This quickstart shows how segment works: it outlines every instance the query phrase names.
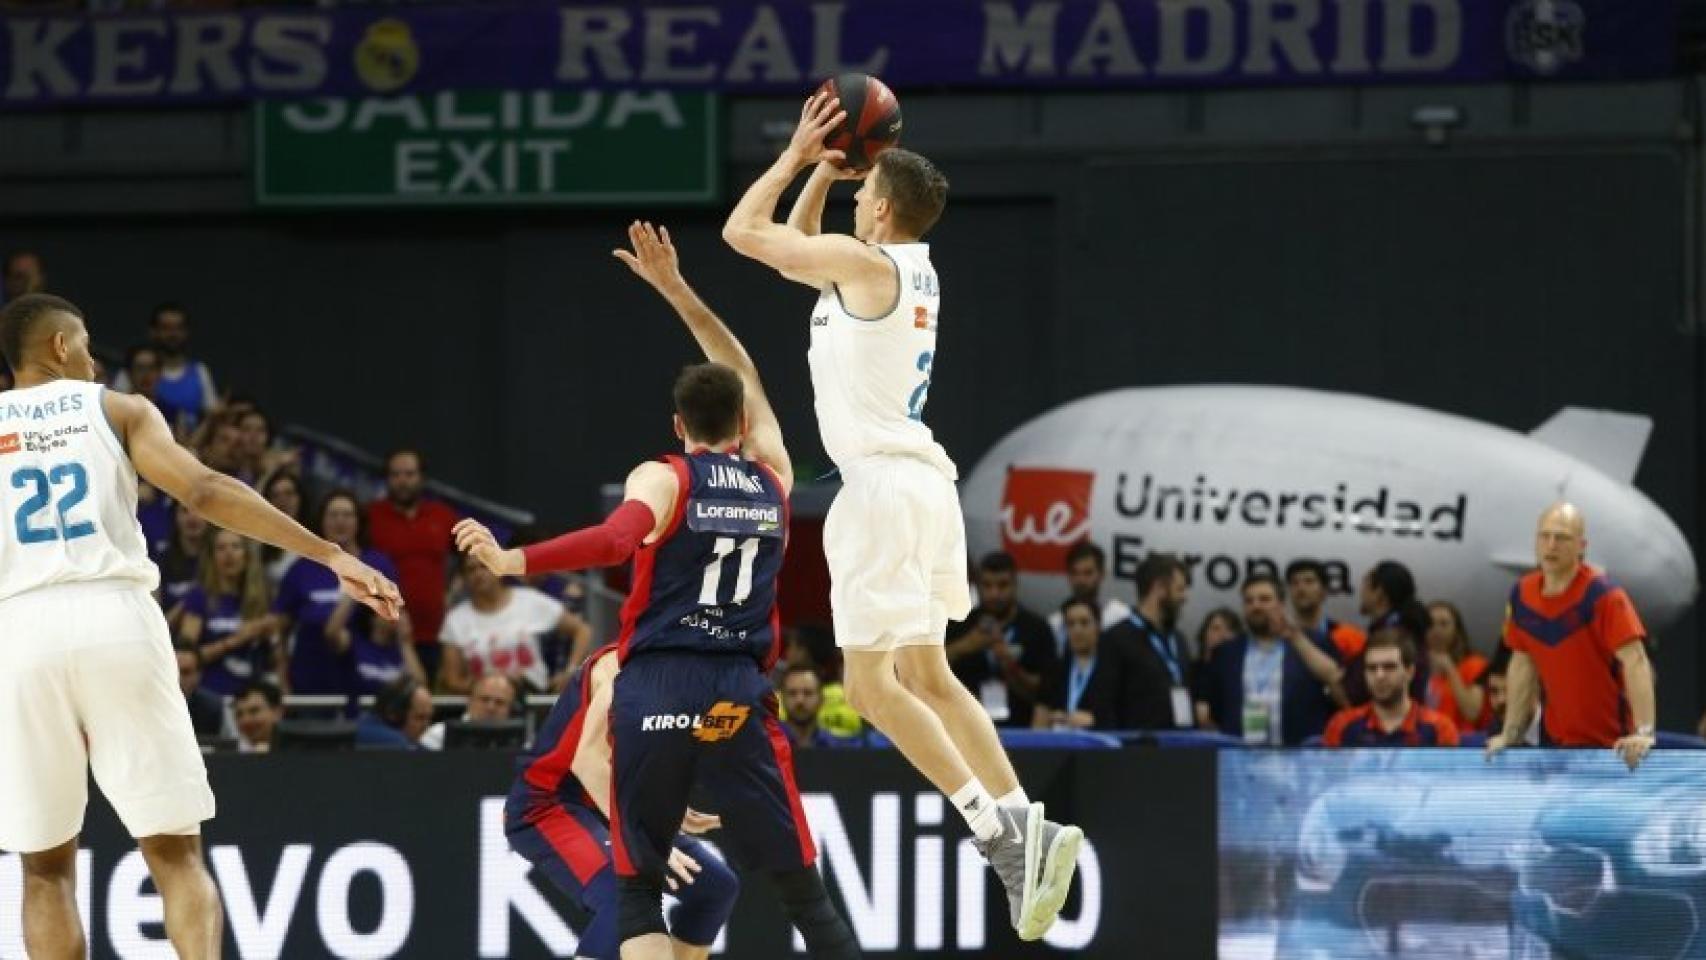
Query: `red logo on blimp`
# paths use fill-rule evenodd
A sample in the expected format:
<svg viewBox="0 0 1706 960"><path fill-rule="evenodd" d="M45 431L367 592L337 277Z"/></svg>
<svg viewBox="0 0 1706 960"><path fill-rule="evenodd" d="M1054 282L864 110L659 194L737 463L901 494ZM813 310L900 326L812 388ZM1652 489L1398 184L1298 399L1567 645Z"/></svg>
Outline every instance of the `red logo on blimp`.
<svg viewBox="0 0 1706 960"><path fill-rule="evenodd" d="M18 452L21 448L21 442L19 433L8 433L10 434L0 435L0 455Z"/></svg>
<svg viewBox="0 0 1706 960"><path fill-rule="evenodd" d="M1014 557L1019 569L1059 574L1064 569L1067 554L1072 546L1090 534L1090 506L1095 474L1085 471L1023 468L1013 468L1008 472L1001 510L1003 548Z"/></svg>

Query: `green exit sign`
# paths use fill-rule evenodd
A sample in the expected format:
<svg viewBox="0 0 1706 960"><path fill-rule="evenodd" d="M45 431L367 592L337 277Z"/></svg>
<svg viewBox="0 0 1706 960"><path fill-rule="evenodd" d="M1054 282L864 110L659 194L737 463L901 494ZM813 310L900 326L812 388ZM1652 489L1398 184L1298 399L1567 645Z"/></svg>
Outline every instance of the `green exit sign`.
<svg viewBox="0 0 1706 960"><path fill-rule="evenodd" d="M256 203L273 207L666 204L709 204L718 201L719 100L715 93L660 91L505 91L453 91L401 97L329 98L290 102L259 102L254 109L254 178Z"/></svg>

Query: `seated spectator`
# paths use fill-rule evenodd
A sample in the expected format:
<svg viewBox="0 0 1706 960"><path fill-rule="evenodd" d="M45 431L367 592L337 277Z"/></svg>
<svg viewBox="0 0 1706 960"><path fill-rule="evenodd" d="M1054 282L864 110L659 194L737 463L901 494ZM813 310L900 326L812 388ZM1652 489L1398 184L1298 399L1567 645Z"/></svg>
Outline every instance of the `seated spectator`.
<svg viewBox="0 0 1706 960"><path fill-rule="evenodd" d="M297 562L284 575L273 609L281 635L288 636L290 691L302 694L372 693L407 670L423 683L426 679L412 650L397 642L396 635L408 632L408 614L405 608L397 623L385 622L341 592L337 576L319 563ZM334 490L322 500L312 526L321 536L391 578L395 572L386 556L365 546L359 502L349 491Z"/></svg>
<svg viewBox="0 0 1706 960"><path fill-rule="evenodd" d="M1473 650L1466 632L1461 612L1449 601L1433 601L1426 606L1431 620L1426 640L1432 676L1428 688L1427 705L1450 718L1460 732L1485 729L1490 719L1484 694L1478 682L1488 666L1488 660Z"/></svg>
<svg viewBox="0 0 1706 960"><path fill-rule="evenodd" d="M489 671L512 675L534 691L559 690L566 673L550 676L541 647L540 636L555 631L566 637L574 637L576 647L590 647L591 628L559 602L528 586L514 586L500 578L470 554L463 557L463 578L469 595L446 615L441 632L442 654L439 685L447 693L468 693L474 681ZM584 658L585 652L579 650L572 660Z"/></svg>
<svg viewBox="0 0 1706 960"><path fill-rule="evenodd" d="M588 613L589 590L587 572L534 573L521 578L521 582L559 601L585 625L585 637L579 634L564 637L554 632L548 636L543 650L551 676L567 676L592 650L592 636ZM542 542L548 538L539 528L530 525L518 529L512 540L512 546L523 547ZM779 660L778 669L783 665Z"/></svg>
<svg viewBox="0 0 1706 960"><path fill-rule="evenodd" d="M121 382L128 381L128 392L141 396L158 405L156 398L162 367L160 355L154 347L148 344L132 346L127 352L125 365L119 376Z"/></svg>
<svg viewBox="0 0 1706 960"><path fill-rule="evenodd" d="M257 483L278 471L295 469L298 459L298 450L279 444L274 436L270 418L257 406L252 405L235 417L239 430L238 459L240 464L239 475L251 483Z"/></svg>
<svg viewBox="0 0 1706 960"><path fill-rule="evenodd" d="M1384 628L1365 644L1363 661L1370 701L1362 706L1350 707L1338 713L1326 728L1322 741L1328 747L1456 747L1459 742L1458 730L1449 717L1411 698L1409 689L1417 661L1416 649L1409 637L1400 630Z"/></svg>
<svg viewBox="0 0 1706 960"><path fill-rule="evenodd" d="M474 683L462 720L472 722L497 722L511 719L522 696L520 688L511 677L499 673L491 673L483 676ZM447 725L443 722L435 722L426 728L418 741L421 748L433 751L443 750Z"/></svg>
<svg viewBox="0 0 1706 960"><path fill-rule="evenodd" d="M275 685L264 681L250 681L241 688L233 699L233 712L238 735L238 748L241 753L265 753L271 750L276 729L284 714L282 691Z"/></svg>
<svg viewBox="0 0 1706 960"><path fill-rule="evenodd" d="M1489 717L1489 721L1485 729L1492 731L1502 730L1508 693L1507 686L1507 671L1508 657L1501 660L1497 656L1483 675L1481 684L1484 690L1486 707Z"/></svg>
<svg viewBox="0 0 1706 960"><path fill-rule="evenodd" d="M1106 555L1100 546L1087 539L1074 545L1067 553L1065 567L1071 599L1086 599L1098 608L1101 628L1106 629L1125 620L1132 613L1132 608L1122 600L1112 597L1101 600L1100 595L1105 579ZM1056 637L1056 661L1065 661L1067 641L1062 613L1064 606L1049 615L1048 622Z"/></svg>
<svg viewBox="0 0 1706 960"><path fill-rule="evenodd" d="M1110 729L1131 730L1190 729L1194 724L1191 689L1195 671L1186 644L1174 627L1188 598L1188 577L1183 563L1172 554L1152 551L1137 565L1136 576L1139 601L1136 612L1102 632L1097 670L1102 688L1095 717L1099 726Z"/></svg>
<svg viewBox="0 0 1706 960"><path fill-rule="evenodd" d="M779 684L784 726L795 749L838 746L839 739L820 726L819 713L824 704L821 680L815 670L808 666L790 666Z"/></svg>
<svg viewBox="0 0 1706 960"><path fill-rule="evenodd" d="M981 702L997 725L1029 727L1042 676L1052 670L1056 660L1054 636L1046 621L1018 603L1017 565L1009 554L997 552L984 556L978 565L976 586L979 603L963 621L949 625L946 636L946 656L955 675Z"/></svg>
<svg viewBox="0 0 1706 960"><path fill-rule="evenodd" d="M1221 643L1234 638L1243 633L1245 628L1237 612L1227 607L1221 607L1210 612L1200 626L1195 639L1195 651L1199 666L1207 662Z"/></svg>
<svg viewBox="0 0 1706 960"><path fill-rule="evenodd" d="M1325 614L1328 578L1326 566L1318 560L1301 558L1290 562L1285 569L1285 578L1296 620L1301 628L1317 637L1330 640L1336 649L1341 662L1348 662L1359 654L1367 641L1364 631L1352 624L1338 622Z"/></svg>
<svg viewBox="0 0 1706 960"><path fill-rule="evenodd" d="M42 293L48 291L43 260L38 253L28 250L17 250L8 254L0 271L0 304L29 293Z"/></svg>
<svg viewBox="0 0 1706 960"><path fill-rule="evenodd" d="M265 477L258 488L268 502L292 519L306 526L314 526L306 517L305 500L300 477L290 470L278 470ZM276 591L286 572L298 558L296 554L265 544L261 550L269 583ZM394 572L387 572L387 576L394 576Z"/></svg>
<svg viewBox="0 0 1706 960"><path fill-rule="evenodd" d="M173 511L172 533L169 540L155 558L160 574L160 602L166 613L168 623L175 631L181 619L184 600L197 583L201 572L201 559L204 546L207 542L209 526L207 521L189 509L177 505Z"/></svg>
<svg viewBox="0 0 1706 960"><path fill-rule="evenodd" d="M399 572L398 585L411 618L416 651L430 678L439 675L440 640L446 605L446 577L452 551L452 528L460 517L452 508L423 494L425 482L423 461L418 451L406 448L393 451L386 459L386 495L369 505L368 527L374 547L389 556Z"/></svg>
<svg viewBox="0 0 1706 960"><path fill-rule="evenodd" d="M434 708L431 695L425 686L407 673L396 681L380 689L376 694L373 709L362 713L357 722L356 742L357 748L370 749L421 750L419 742L432 720Z"/></svg>
<svg viewBox="0 0 1706 960"><path fill-rule="evenodd" d="M276 625L270 613L270 600L256 545L233 532L210 527L201 554L198 581L185 596L178 632L180 638L199 647L203 665L203 686L218 695L233 695L247 682L283 674L282 649L275 641Z"/></svg>
<svg viewBox="0 0 1706 960"><path fill-rule="evenodd" d="M192 441L200 459L211 469L252 483L255 478L242 476L241 446L242 433L235 417L227 410L211 416Z"/></svg>
<svg viewBox="0 0 1706 960"><path fill-rule="evenodd" d="M194 730L199 740L219 737L225 725L225 705L221 697L201 687L202 672L200 658L195 646L182 641L173 644L178 667L179 687L184 695Z"/></svg>
<svg viewBox="0 0 1706 960"><path fill-rule="evenodd" d="M1283 603L1283 589L1276 577L1261 572L1248 578L1242 588L1246 634L1218 646L1205 668L1197 709L1199 724L1256 745L1295 745L1321 734L1343 695L1336 653L1330 642L1312 637L1288 620Z"/></svg>
<svg viewBox="0 0 1706 960"><path fill-rule="evenodd" d="M1098 724L1098 710L1110 717L1117 713L1104 705L1109 691L1098 675L1101 609L1090 599L1074 597L1064 603L1060 612L1067 634L1067 662L1057 665L1049 677L1045 679L1033 717L1033 729L1091 729L1100 726L1116 729L1112 724Z"/></svg>
<svg viewBox="0 0 1706 960"><path fill-rule="evenodd" d="M1380 629L1394 627L1402 629L1413 643L1419 647L1428 633L1429 614L1418 600L1414 577L1406 566L1396 561L1385 560L1378 563L1364 576L1359 588L1359 604L1361 612L1370 619L1365 635L1371 636ZM1343 660L1345 667L1344 690L1349 705L1360 705L1368 701L1368 692L1364 684L1365 672L1355 656ZM1425 702L1432 672L1426 660L1418 663L1410 694L1413 699Z"/></svg>

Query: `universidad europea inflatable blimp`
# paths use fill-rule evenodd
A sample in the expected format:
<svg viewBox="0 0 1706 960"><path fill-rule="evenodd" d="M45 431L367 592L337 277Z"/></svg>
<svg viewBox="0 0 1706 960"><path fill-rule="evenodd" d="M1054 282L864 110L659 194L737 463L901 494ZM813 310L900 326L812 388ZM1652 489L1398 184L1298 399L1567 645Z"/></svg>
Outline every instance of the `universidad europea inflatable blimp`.
<svg viewBox="0 0 1706 960"><path fill-rule="evenodd" d="M1566 407L1528 435L1470 419L1367 397L1292 388L1229 385L1123 389L1072 402L1028 422L1000 441L970 473L961 490L971 552L1005 549L1019 562L1022 600L1035 611L1051 613L1067 594L1063 563L1070 546L1087 537L1107 550L1111 571L1103 592L1133 602L1133 574L1141 558L1153 549L1177 553L1191 570L1192 594L1179 626L1191 631L1214 606L1241 607L1237 587L1249 573L1304 557L1322 560L1330 571L1330 616L1359 624L1356 584L1381 559L1397 559L1413 569L1422 599L1451 599L1461 607L1476 645L1492 647L1514 578L1534 566L1535 525L1544 506L1563 497L1578 504L1587 518L1588 557L1628 589L1655 638L1689 608L1697 592L1697 569L1690 546L1670 518L1631 484L1652 427L1646 417Z"/></svg>

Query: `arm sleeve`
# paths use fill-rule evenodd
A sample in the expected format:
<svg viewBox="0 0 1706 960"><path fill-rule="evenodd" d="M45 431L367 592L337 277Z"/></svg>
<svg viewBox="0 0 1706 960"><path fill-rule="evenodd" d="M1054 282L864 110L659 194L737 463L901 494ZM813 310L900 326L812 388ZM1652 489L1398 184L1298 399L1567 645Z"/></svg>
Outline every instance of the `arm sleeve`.
<svg viewBox="0 0 1706 960"><path fill-rule="evenodd" d="M627 500L599 525L568 533L548 541L523 548L527 575L616 565L629 559L656 525L656 517L649 506L639 500Z"/></svg>
<svg viewBox="0 0 1706 960"><path fill-rule="evenodd" d="M1626 592L1620 587L1607 592L1600 600L1598 613L1599 639L1606 653L1614 656L1618 650L1629 643L1646 638L1646 630Z"/></svg>
<svg viewBox="0 0 1706 960"><path fill-rule="evenodd" d="M1521 631L1515 628L1508 605L1502 629L1502 638L1505 646L1514 652L1528 652L1529 648L1526 637Z"/></svg>

